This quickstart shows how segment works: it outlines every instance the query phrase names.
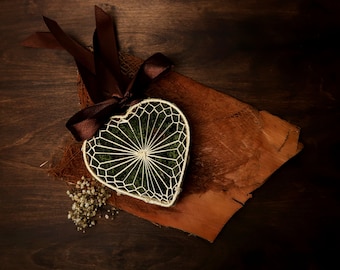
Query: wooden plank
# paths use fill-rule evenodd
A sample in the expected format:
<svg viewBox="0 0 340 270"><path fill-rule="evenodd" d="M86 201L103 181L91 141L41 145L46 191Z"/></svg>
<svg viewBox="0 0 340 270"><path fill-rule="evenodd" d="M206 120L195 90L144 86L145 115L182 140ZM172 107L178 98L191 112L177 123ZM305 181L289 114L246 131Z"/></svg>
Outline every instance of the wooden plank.
<svg viewBox="0 0 340 270"><path fill-rule="evenodd" d="M255 1L202 1L109 1L101 6L119 19L117 27L121 49L144 58L158 50L170 56L176 64L176 71L249 104L260 110L265 110L301 127L301 138L305 149L272 175L266 183L253 193L253 198L230 219L213 244L198 238L188 237L186 233L168 228L159 228L144 220L123 212L113 221L100 221L98 226L84 234L79 234L66 216L71 204L65 193L68 188L63 182L53 181L39 165L49 159L63 144L66 134L64 122L78 109L76 87L76 69L70 56L64 52L22 48L19 42L36 30L46 31L41 16L46 15L60 22L64 29L87 45L91 44L94 24L93 7L98 1L29 1L1 1L0 48L0 252L1 269L37 269L41 268L80 269L218 269L222 268L241 269L247 268L286 269L330 268L337 263L339 236L339 181L338 154L340 133L339 126L339 71L338 34L340 27L338 1L275 1L271 0Z"/></svg>

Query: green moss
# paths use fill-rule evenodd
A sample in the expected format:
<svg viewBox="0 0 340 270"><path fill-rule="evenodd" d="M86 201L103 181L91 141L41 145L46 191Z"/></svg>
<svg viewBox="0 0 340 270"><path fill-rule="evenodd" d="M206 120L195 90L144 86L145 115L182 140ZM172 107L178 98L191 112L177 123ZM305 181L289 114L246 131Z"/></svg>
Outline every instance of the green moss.
<svg viewBox="0 0 340 270"><path fill-rule="evenodd" d="M155 106L153 107L146 107L145 111L138 111L143 109L138 107L136 114L141 115L139 119L136 115L128 118L128 122L123 119L110 126L106 130L100 131L99 135L96 142L95 157L100 163L101 171L107 171L108 175L117 176L115 185L119 188L123 187L122 181L124 181L124 188L128 191L141 194L147 194L149 189L153 189L157 193L166 194L168 189L171 185L171 179L178 176L179 167L176 160L184 150L184 146L179 140L182 133L177 132L178 127L184 130L184 126L178 126L179 116L164 113L164 108ZM160 151L154 154L155 156L150 157L155 164L162 169L150 172L145 171L141 160L127 169L126 168L129 164L124 164L124 161L117 161L117 159L126 157L126 153L122 152L121 147L125 148L138 150L144 147L150 142L151 136L153 144L151 147L160 147L160 150L169 149L166 151ZM149 174L157 175L162 179L153 184L153 188L146 180ZM167 143L168 147L161 147ZM118 149L112 150L112 147ZM116 167L112 168L113 164ZM152 196L155 194L148 194Z"/></svg>

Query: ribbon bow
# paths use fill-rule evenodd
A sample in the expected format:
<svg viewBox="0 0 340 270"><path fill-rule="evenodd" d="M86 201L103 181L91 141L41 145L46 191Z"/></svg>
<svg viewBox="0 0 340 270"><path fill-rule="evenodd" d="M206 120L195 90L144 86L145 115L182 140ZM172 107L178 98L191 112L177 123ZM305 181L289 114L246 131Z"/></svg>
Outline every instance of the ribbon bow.
<svg viewBox="0 0 340 270"><path fill-rule="evenodd" d="M97 131L107 120L112 114L119 114L123 112L130 106L144 98L144 92L150 83L156 78L170 70L172 66L172 62L161 53L157 53L145 60L132 80L130 80L121 73L114 24L112 18L96 5L95 7L96 29L93 36L93 52L82 46L66 34L55 21L43 16L46 25L51 32L38 32L32 35L23 41L23 45L29 47L64 49L74 57L77 67L91 99L95 104L84 109L78 112L67 121L66 126L71 132L77 141L79 141L91 138Z"/></svg>

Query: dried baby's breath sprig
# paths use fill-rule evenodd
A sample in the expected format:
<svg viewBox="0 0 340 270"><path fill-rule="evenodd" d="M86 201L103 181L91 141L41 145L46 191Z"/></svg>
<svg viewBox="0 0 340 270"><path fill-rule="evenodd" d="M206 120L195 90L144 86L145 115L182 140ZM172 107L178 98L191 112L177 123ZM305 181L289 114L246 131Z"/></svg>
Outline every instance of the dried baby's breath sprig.
<svg viewBox="0 0 340 270"><path fill-rule="evenodd" d="M112 195L105 187L94 180L83 176L76 184L74 189L70 191L67 191L67 195L71 198L73 202L71 210L68 213L68 219L72 220L76 226L78 231L85 232L85 228L92 227L96 224L95 216L96 217L98 211L102 212L106 210L105 216L111 216L112 220L114 215L119 212L115 208L109 209L103 209L106 204L107 199Z"/></svg>

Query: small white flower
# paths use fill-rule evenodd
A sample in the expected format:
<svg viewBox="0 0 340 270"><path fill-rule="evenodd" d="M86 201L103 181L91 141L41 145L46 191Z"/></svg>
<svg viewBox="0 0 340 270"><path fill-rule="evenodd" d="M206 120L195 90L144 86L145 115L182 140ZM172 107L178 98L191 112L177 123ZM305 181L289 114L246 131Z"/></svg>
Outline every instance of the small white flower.
<svg viewBox="0 0 340 270"><path fill-rule="evenodd" d="M76 226L78 231L85 232L86 227L93 227L96 223L94 219L97 215L97 211L101 209L102 206L106 205L106 201L111 195L104 187L99 185L95 180L85 179L87 178L83 177L77 182L74 190L66 192L73 202L71 209L68 213L67 217L74 222ZM106 211L112 216L116 213L114 208ZM109 220L109 215L106 213L105 218ZM99 214L99 219L101 216Z"/></svg>

